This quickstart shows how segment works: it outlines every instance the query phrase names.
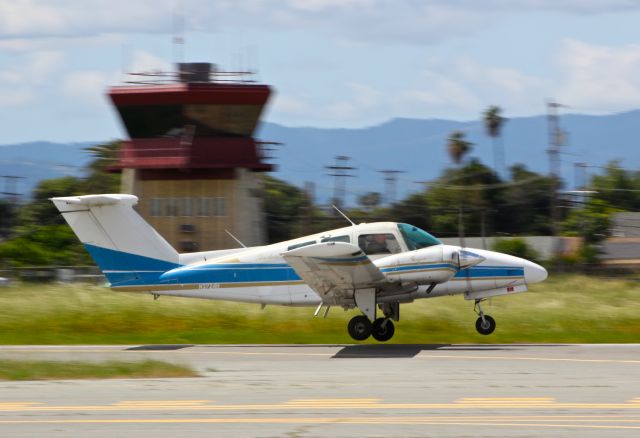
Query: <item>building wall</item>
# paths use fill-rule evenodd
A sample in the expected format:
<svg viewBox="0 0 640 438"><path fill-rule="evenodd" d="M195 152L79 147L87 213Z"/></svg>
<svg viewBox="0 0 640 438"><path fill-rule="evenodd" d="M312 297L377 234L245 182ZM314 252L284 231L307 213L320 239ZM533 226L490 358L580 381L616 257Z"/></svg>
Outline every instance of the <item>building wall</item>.
<svg viewBox="0 0 640 438"><path fill-rule="evenodd" d="M124 169L122 175L122 193L131 193L139 197L138 211L170 244L180 252L191 252L238 247L238 245L224 230L228 230L246 245L251 246L265 244L266 236L261 196L262 182L261 178L253 172L243 169L236 169L234 179L140 179L134 169Z"/></svg>

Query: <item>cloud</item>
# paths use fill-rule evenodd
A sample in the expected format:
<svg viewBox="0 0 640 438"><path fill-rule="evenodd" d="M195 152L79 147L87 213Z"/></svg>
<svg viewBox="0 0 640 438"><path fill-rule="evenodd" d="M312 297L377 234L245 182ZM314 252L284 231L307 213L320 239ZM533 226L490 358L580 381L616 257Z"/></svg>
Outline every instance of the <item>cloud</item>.
<svg viewBox="0 0 640 438"><path fill-rule="evenodd" d="M156 72L160 71L165 72L174 70L171 64L165 60L151 53L140 50L135 50L131 57L131 64L128 68L133 72Z"/></svg>
<svg viewBox="0 0 640 438"><path fill-rule="evenodd" d="M59 36L30 38L14 38L0 39L0 51L16 53L49 50L57 50L63 47L68 50L69 49L79 47L94 47L98 46L123 44L125 40L124 35L108 34L100 34L102 35L82 36L71 36L63 37Z"/></svg>
<svg viewBox="0 0 640 438"><path fill-rule="evenodd" d="M576 40L566 40L557 55L556 60L561 70L562 80L556 91L557 99L571 107L589 112L607 112L625 110L640 107L640 45L634 44L619 46L592 45Z"/></svg>
<svg viewBox="0 0 640 438"><path fill-rule="evenodd" d="M640 2L633 0L493 0L406 0L402 1L374 0L284 0L276 2L269 0L219 0L215 2L203 0L184 0L180 2L173 0L112 0L108 2L101 0L0 0L0 39L12 39L14 45L25 44L25 40L42 38L90 36L129 33L172 33L175 21L183 21L185 31L215 31L223 28L278 31L314 29L337 40L394 42L417 44L432 44L447 39L474 34L493 22L530 11L549 11L566 14L590 14L631 10L640 10ZM176 20L177 14L183 15L183 20Z"/></svg>
<svg viewBox="0 0 640 438"><path fill-rule="evenodd" d="M25 88L11 89L2 88L0 91L0 107L6 108L9 107L15 107L24 106L34 101L35 97L34 93L30 90Z"/></svg>
<svg viewBox="0 0 640 438"><path fill-rule="evenodd" d="M6 108L13 107L22 107L32 103L39 97L43 87L51 83L53 78L57 75L64 61L64 55L58 51L38 51L15 58L14 62L6 66L0 73L0 107Z"/></svg>

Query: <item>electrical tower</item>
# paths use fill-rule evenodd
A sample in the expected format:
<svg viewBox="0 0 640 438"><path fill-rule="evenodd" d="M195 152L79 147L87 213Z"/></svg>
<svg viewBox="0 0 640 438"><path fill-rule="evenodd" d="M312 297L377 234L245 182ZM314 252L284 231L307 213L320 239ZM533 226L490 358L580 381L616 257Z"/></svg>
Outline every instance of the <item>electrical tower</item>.
<svg viewBox="0 0 640 438"><path fill-rule="evenodd" d="M350 172L358 168L351 166L348 163L351 157L340 155L335 157L335 164L331 166L324 166L329 172L327 175L334 177L334 196L333 201L340 207L344 206L344 201L346 189L346 178L353 177L356 176L350 173Z"/></svg>
<svg viewBox="0 0 640 438"><path fill-rule="evenodd" d="M23 179L26 178L21 176L7 175L0 176L4 179L4 190L2 193L2 195L6 196L8 200L12 203L14 207L17 206L18 200L20 195L17 191L17 183L19 179Z"/></svg>
<svg viewBox="0 0 640 438"><path fill-rule="evenodd" d="M384 203L388 205L395 203L396 197L396 189L397 175L406 172L399 170L381 170L377 172L384 174L385 188Z"/></svg>
<svg viewBox="0 0 640 438"><path fill-rule="evenodd" d="M560 127L558 109L565 106L552 101L546 101L549 138L549 147L547 151L549 155L550 175L553 184L550 202L551 202L551 220L552 234L555 238L553 253L557 256L560 252L560 242L557 238L560 233L560 206L558 205L560 200L558 194L561 184L561 171L560 148L565 145L566 134Z"/></svg>

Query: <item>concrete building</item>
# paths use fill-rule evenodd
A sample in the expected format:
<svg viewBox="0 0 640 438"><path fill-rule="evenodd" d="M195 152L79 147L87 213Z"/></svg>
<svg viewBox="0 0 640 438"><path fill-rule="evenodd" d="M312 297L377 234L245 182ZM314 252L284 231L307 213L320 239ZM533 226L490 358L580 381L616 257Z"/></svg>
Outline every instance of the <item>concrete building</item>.
<svg viewBox="0 0 640 438"><path fill-rule="evenodd" d="M188 252L238 246L224 230L229 231L248 246L266 243L266 229L262 201L262 181L259 173L272 170L272 166L264 161L260 143L252 137L271 92L269 85L260 84L216 70L214 65L206 63L182 63L175 73L138 75L139 81L111 88L108 93L129 136L121 147L119 162L113 169L122 173L122 192L137 195L140 200L137 211L179 251Z"/></svg>

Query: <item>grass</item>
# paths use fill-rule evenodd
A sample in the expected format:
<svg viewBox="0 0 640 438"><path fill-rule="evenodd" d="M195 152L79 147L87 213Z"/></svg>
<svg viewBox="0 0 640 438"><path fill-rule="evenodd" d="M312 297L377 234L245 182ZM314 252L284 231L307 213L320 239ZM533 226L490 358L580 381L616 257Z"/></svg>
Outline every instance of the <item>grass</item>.
<svg viewBox="0 0 640 438"><path fill-rule="evenodd" d="M127 378L192 377L198 376L193 370L185 366L152 360L136 362L111 361L99 363L72 361L42 361L10 360L0 360L0 380L34 380L57 379L88 379Z"/></svg>
<svg viewBox="0 0 640 438"><path fill-rule="evenodd" d="M353 343L346 331L346 323L357 312L333 308L326 320L312 317L314 309L270 306L263 310L257 305L181 298L163 297L155 301L148 295L119 293L93 286L73 284L69 285L26 285L0 289L0 344L117 344L262 343ZM482 336L476 333L474 326L476 315L472 312L473 304L459 296L420 300L401 307L401 320L396 326L395 343L485 343L544 342L575 343L640 342L640 283L622 279L602 279L577 275L553 275L548 281L533 286L530 292L506 297L499 297L485 303L483 309L497 320L497 330L492 336Z"/></svg>

